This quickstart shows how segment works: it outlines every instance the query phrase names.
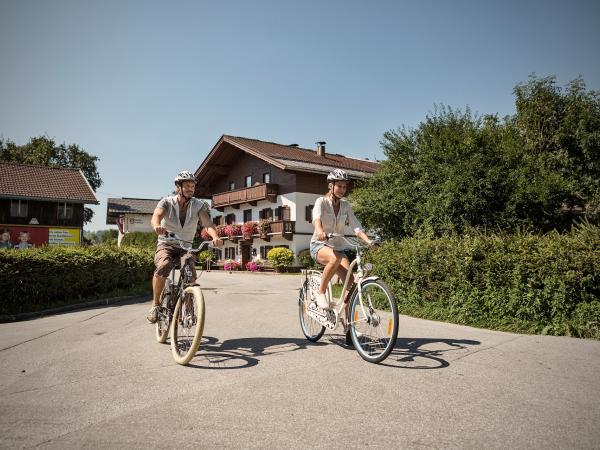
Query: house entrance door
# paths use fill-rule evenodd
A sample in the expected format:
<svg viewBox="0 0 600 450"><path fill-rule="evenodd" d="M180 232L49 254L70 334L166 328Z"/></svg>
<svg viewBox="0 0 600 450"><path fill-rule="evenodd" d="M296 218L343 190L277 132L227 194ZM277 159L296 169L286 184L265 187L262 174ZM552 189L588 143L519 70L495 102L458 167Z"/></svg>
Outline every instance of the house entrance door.
<svg viewBox="0 0 600 450"><path fill-rule="evenodd" d="M242 241L241 246L241 258L242 270L246 270L246 263L250 261L251 261L251 250L252 248L251 243L245 242Z"/></svg>

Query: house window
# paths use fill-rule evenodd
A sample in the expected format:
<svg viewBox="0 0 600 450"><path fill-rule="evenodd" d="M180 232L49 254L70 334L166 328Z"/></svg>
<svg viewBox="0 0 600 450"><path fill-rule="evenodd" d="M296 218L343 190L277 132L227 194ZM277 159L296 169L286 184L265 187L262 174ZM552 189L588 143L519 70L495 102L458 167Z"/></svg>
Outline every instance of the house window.
<svg viewBox="0 0 600 450"><path fill-rule="evenodd" d="M226 224L234 224L235 222L235 214L231 213L233 214L228 214L226 217Z"/></svg>
<svg viewBox="0 0 600 450"><path fill-rule="evenodd" d="M263 176L263 183L270 183L270 173L264 173Z"/></svg>
<svg viewBox="0 0 600 450"><path fill-rule="evenodd" d="M251 187L252 185L252 177L250 175L245 177L245 187Z"/></svg>
<svg viewBox="0 0 600 450"><path fill-rule="evenodd" d="M235 184L232 180L230 183L229 181L229 190L231 191L235 189Z"/></svg>
<svg viewBox="0 0 600 450"><path fill-rule="evenodd" d="M259 211L259 219L262 219L273 220L273 209L269 208L266 208Z"/></svg>
<svg viewBox="0 0 600 450"><path fill-rule="evenodd" d="M307 205L305 211L305 218L307 222L312 223L312 216L314 205Z"/></svg>
<svg viewBox="0 0 600 450"><path fill-rule="evenodd" d="M13 217L27 217L28 213L28 205L27 201L15 200L11 200L10 211L10 215Z"/></svg>
<svg viewBox="0 0 600 450"><path fill-rule="evenodd" d="M246 222L251 221L252 219L252 210L250 209L248 210L244 210L243 213L243 221Z"/></svg>
<svg viewBox="0 0 600 450"><path fill-rule="evenodd" d="M280 206L276 208L275 213L275 220L278 221L284 220L289 221L290 219L290 207L286 205L287 206Z"/></svg>
<svg viewBox="0 0 600 450"><path fill-rule="evenodd" d="M214 225L217 226L221 224L221 222L222 216L220 215L215 217L212 220Z"/></svg>
<svg viewBox="0 0 600 450"><path fill-rule="evenodd" d="M73 205L71 204L64 203L60 203L57 208L57 213L58 219L72 219L73 217Z"/></svg>
<svg viewBox="0 0 600 450"><path fill-rule="evenodd" d="M260 255L261 259L267 259L267 257L268 251L272 249L274 247L272 246L261 246L260 249Z"/></svg>
<svg viewBox="0 0 600 450"><path fill-rule="evenodd" d="M228 247L226 248L225 249L225 259L235 259L236 255L236 248L234 247Z"/></svg>

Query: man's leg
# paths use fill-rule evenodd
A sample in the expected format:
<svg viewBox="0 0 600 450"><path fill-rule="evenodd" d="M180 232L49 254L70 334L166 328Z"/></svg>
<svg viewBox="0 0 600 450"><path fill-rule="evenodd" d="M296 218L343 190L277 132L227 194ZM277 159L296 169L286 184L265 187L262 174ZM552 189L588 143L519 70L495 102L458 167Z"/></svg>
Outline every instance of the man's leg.
<svg viewBox="0 0 600 450"><path fill-rule="evenodd" d="M160 304L160 296L164 287L172 266L171 248L164 246L158 248L155 254L154 262L155 264L155 270L152 282L153 294L152 307L148 314L147 318L150 323L155 323L158 319L158 307Z"/></svg>
<svg viewBox="0 0 600 450"><path fill-rule="evenodd" d="M153 294L153 306L160 306L160 296L164 287L166 283L167 278L154 275L152 280Z"/></svg>

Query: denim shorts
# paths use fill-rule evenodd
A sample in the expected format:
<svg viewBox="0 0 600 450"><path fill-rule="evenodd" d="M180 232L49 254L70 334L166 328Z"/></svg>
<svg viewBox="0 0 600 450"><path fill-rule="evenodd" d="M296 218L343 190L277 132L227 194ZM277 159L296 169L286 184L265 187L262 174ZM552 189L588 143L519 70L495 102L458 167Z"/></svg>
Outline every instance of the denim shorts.
<svg viewBox="0 0 600 450"><path fill-rule="evenodd" d="M316 263L317 261L317 254L319 250L326 246L332 248L332 246L326 243L318 241L311 241L310 244L310 254L312 258ZM347 257L346 253L343 251L334 250L334 252L339 254L343 257Z"/></svg>

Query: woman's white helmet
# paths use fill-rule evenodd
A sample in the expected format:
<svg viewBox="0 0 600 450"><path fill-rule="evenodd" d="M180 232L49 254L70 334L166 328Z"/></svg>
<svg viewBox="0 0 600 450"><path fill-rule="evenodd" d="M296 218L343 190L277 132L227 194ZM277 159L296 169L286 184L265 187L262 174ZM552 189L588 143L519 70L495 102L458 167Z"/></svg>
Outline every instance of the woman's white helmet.
<svg viewBox="0 0 600 450"><path fill-rule="evenodd" d="M347 174L344 170L340 169L335 169L328 174L327 179L328 182L343 181L347 181L350 179L349 178Z"/></svg>
<svg viewBox="0 0 600 450"><path fill-rule="evenodd" d="M185 181L191 181L195 182L196 181L195 177L191 172L187 171L181 171L176 177L173 182L177 185Z"/></svg>

